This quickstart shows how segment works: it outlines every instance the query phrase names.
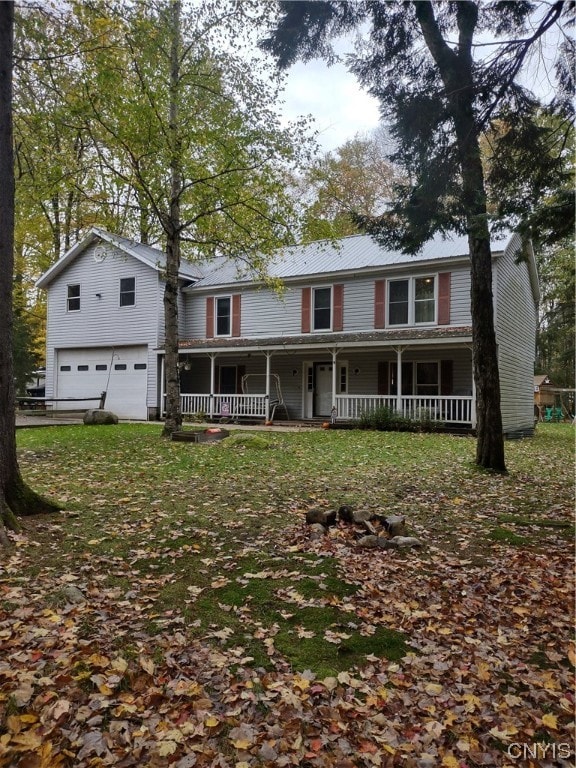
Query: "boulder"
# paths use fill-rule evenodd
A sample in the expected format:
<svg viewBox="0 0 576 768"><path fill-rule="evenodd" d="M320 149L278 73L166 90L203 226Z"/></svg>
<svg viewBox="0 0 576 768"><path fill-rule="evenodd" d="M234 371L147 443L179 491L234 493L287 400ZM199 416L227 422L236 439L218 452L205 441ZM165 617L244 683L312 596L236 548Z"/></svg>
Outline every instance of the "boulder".
<svg viewBox="0 0 576 768"><path fill-rule="evenodd" d="M118 424L118 417L113 413L109 411L101 409L90 409L84 414L83 423L86 425L97 425Z"/></svg>

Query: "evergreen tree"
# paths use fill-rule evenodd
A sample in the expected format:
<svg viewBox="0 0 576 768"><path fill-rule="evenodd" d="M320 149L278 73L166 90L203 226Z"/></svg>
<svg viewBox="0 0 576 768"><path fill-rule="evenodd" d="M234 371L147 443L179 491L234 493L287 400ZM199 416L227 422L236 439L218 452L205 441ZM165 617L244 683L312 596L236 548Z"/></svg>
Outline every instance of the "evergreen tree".
<svg viewBox="0 0 576 768"><path fill-rule="evenodd" d="M471 264L471 302L474 374L477 396L477 465L505 472L498 363L492 299L492 270L488 198L480 145L481 134L505 112L524 115L534 108L535 99L516 81L530 51L555 24L572 21L573 2L538 3L542 16L535 22L535 4L525 2L419 1L396 3L364 1L354 2L281 2L279 20L262 47L274 54L281 68L299 59L334 56L331 40L346 33L360 31L361 43L348 57L349 66L369 92L379 99L384 118L389 121L398 148L392 158L411 182L399 187L397 200L388 213L379 217L360 217L360 223L383 242L414 252L436 232L457 231L468 235ZM475 43L482 32L499 40L488 55L481 58Z"/></svg>

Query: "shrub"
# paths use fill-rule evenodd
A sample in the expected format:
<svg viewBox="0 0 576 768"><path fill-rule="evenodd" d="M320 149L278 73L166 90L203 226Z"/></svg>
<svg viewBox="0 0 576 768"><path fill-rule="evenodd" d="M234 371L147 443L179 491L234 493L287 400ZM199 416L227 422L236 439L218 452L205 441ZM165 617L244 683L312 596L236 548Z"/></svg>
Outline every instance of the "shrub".
<svg viewBox="0 0 576 768"><path fill-rule="evenodd" d="M369 411L363 412L359 420L359 426L363 429L369 429L381 431L408 431L412 432L423 431L428 432L435 431L439 428L439 424L432 419L430 413L422 411L419 419L411 419L403 416L391 408L385 406L381 406Z"/></svg>

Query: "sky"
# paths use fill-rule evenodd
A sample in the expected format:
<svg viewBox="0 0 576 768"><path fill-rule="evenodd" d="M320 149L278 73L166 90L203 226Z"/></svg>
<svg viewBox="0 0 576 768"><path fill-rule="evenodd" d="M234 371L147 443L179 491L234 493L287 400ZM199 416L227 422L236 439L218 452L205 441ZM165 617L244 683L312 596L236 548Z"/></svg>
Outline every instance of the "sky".
<svg viewBox="0 0 576 768"><path fill-rule="evenodd" d="M335 64L329 67L323 60L316 59L306 63L297 63L288 70L282 112L286 119L295 119L299 116L312 114L315 119L315 128L318 132L317 140L321 152L332 151L356 135L370 133L378 126L380 119L378 102L361 88L355 76L349 73L343 64ZM519 80L546 102L553 96L554 86L553 62L561 37L556 28L547 34L543 43L535 48L529 60L528 70ZM335 49L341 54L352 47L342 39ZM485 45L489 41L481 36L479 40ZM478 49L485 55L490 47Z"/></svg>
<svg viewBox="0 0 576 768"><path fill-rule="evenodd" d="M380 118L377 100L362 90L355 76L349 73L343 64L335 64L329 67L323 61L315 60L306 64L298 63L292 66L288 72L284 96L285 104L282 111L286 117L293 119L300 115L312 114L315 119L315 128L318 132L317 140L322 151L330 151L340 146L357 134L369 133L378 126Z"/></svg>

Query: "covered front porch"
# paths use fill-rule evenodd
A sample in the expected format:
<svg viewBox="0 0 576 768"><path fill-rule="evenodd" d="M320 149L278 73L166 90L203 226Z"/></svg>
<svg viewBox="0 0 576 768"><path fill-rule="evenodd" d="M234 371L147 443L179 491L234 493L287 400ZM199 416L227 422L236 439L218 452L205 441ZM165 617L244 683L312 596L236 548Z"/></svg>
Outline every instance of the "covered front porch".
<svg viewBox="0 0 576 768"><path fill-rule="evenodd" d="M253 342L226 346L220 342L220 348L205 344L180 349L181 414L209 419L298 421L314 419L353 422L377 408L386 407L409 419L430 421L449 426L456 425L472 429L476 427L475 398L472 370L471 342L461 336L450 338L419 339L400 344L342 341L332 344L313 343L309 340L266 345Z"/></svg>

